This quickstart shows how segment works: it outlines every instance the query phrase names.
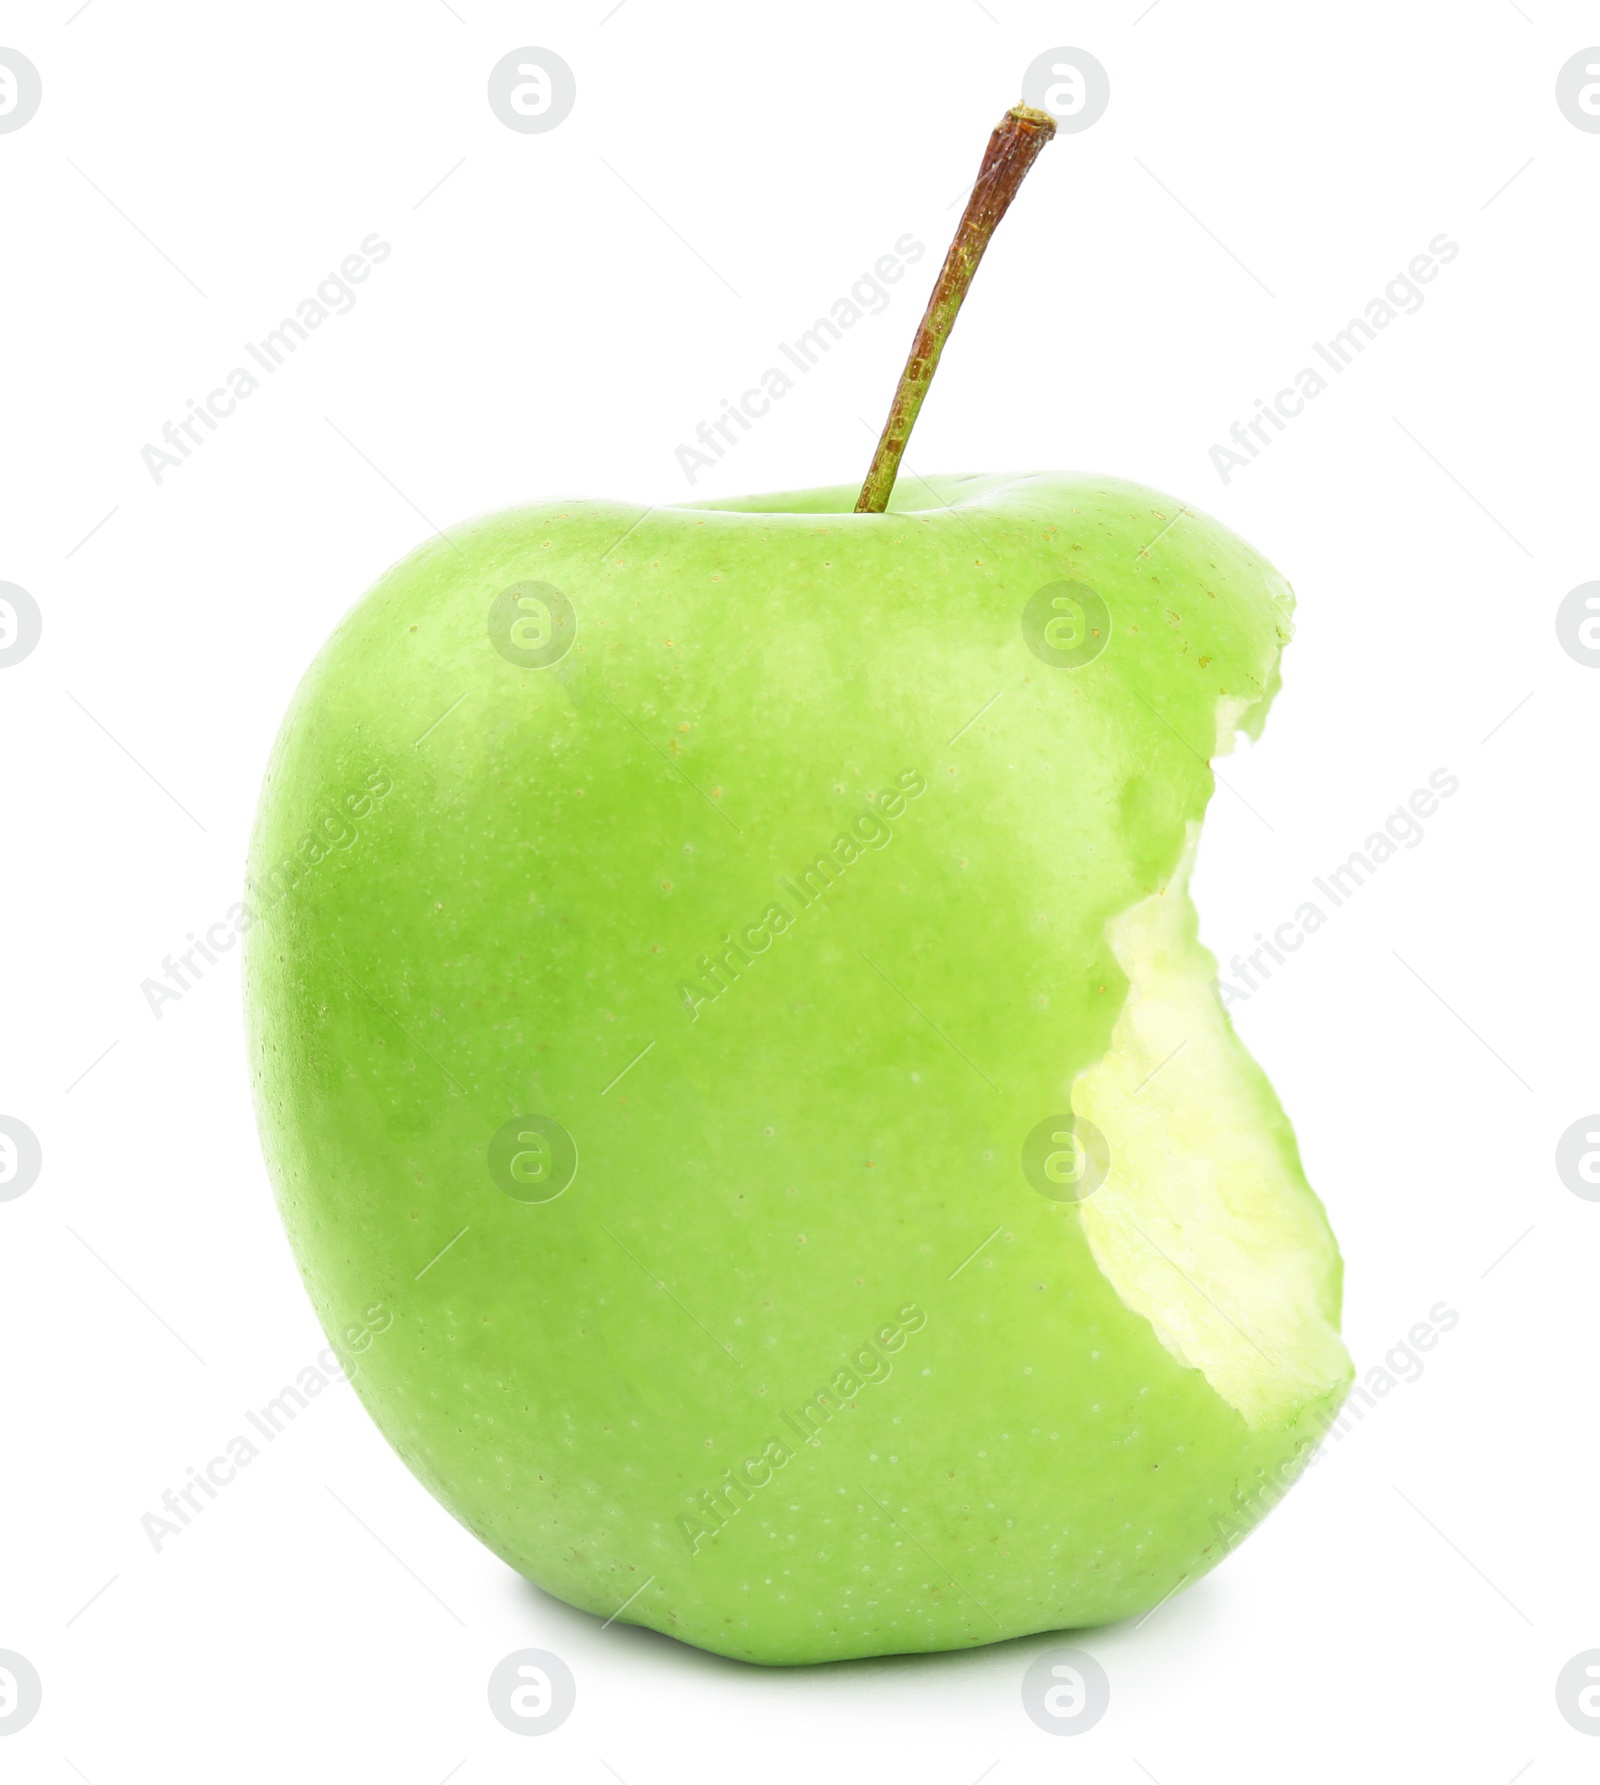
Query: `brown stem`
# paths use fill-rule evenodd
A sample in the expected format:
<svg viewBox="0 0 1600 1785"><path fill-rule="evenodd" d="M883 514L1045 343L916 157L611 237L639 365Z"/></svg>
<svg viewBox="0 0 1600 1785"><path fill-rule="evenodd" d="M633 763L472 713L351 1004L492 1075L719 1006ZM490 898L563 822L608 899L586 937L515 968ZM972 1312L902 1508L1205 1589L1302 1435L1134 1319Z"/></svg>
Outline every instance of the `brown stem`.
<svg viewBox="0 0 1600 1785"><path fill-rule="evenodd" d="M933 290L896 389L891 408L856 506L856 513L884 513L895 483L902 455L955 320L988 243L1042 147L1055 133L1054 119L1043 111L1020 104L1011 107L991 136L977 179Z"/></svg>

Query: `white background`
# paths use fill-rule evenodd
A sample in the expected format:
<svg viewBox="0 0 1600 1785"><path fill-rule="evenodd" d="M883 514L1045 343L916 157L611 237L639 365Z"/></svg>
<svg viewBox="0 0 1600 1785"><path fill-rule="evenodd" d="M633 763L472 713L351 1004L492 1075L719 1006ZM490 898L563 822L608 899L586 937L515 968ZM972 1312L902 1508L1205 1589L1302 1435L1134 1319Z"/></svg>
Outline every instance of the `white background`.
<svg viewBox="0 0 1600 1785"><path fill-rule="evenodd" d="M1567 0L1356 1L1333 9L1189 0L742 2L283 1L272 7L58 0L0 7L0 39L38 64L44 104L0 149L5 338L0 571L41 605L44 642L0 680L6 840L0 1107L38 1132L44 1173L0 1213L1 1639L44 1677L43 1711L0 1749L12 1780L626 1780L1200 1781L1275 1778L1594 1779L1600 1748L1557 1714L1557 1670L1600 1640L1595 1504L1600 1207L1564 1189L1552 1164L1559 1134L1600 1105L1593 1017L1597 671L1558 648L1555 605L1597 570L1594 316L1600 145L1556 109L1557 68L1600 37L1600 5ZM1285 570L1301 602L1283 693L1263 741L1224 765L1197 884L1205 940L1225 959L1276 923L1440 766L1461 790L1235 1017L1287 1104L1347 1255L1347 1340L1364 1371L1442 1300L1460 1323L1220 1570L1142 1623L1082 1635L1113 1681L1106 1719L1069 1741L1036 1730L1017 1688L1045 1637L954 1656L764 1673L575 1613L513 1578L409 1478L344 1385L331 1390L160 1555L139 1522L322 1345L277 1221L255 1141L242 1052L236 956L155 1021L139 983L237 899L255 790L289 691L346 606L430 527L527 498L581 493L666 503L690 494L673 452L907 231L926 259L691 492L698 496L856 479L985 138L1039 52L1087 47L1111 72L1106 116L1047 149L980 274L909 455L919 471L1089 467L1152 483L1224 518ZM158 486L139 453L372 231L394 252L296 356ZM1224 487L1207 453L1442 231L1460 256L1259 459ZM495 1661L526 1645L562 1654L578 1679L577 1711L560 1731L523 1741L489 1718L483 1686ZM556 49L577 73L577 107L547 135L505 129L484 99L489 67L522 44Z"/></svg>

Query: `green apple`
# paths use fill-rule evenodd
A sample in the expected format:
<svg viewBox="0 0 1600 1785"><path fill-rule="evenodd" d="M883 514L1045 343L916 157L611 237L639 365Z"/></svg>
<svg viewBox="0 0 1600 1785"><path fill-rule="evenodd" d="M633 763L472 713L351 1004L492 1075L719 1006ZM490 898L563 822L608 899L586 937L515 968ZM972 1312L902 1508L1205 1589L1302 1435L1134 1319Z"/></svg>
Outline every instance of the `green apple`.
<svg viewBox="0 0 1600 1785"><path fill-rule="evenodd" d="M1226 528L1143 488L1105 478L1046 473L903 481L886 512L855 512L853 487L662 509L589 501L530 506L453 529L388 573L336 630L299 689L270 762L252 847L246 982L254 1084L268 1167L314 1306L379 1429L437 1499L509 1565L571 1604L765 1664L951 1648L1136 1615L1212 1567L1299 1471L1346 1391L1338 1253L1278 1102L1221 1008L1187 884L1217 754L1265 718L1293 603L1284 580Z"/></svg>

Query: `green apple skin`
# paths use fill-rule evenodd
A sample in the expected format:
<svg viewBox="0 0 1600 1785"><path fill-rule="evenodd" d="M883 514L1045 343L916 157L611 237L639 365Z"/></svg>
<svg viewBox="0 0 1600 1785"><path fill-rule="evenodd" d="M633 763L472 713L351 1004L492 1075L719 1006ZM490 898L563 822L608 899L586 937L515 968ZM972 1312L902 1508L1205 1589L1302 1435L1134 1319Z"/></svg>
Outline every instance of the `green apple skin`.
<svg viewBox="0 0 1600 1785"><path fill-rule="evenodd" d="M1282 1111L1222 1013L1183 880L1220 747L1265 716L1293 599L1279 575L1227 529L1153 492L1107 478L1044 474L903 481L888 515L856 515L844 488L667 509L587 501L522 508L455 528L386 574L339 626L300 686L270 760L252 846L245 976L252 1073L267 1166L311 1300L370 1414L411 1471L487 1547L550 1594L732 1657L775 1665L958 1647L1135 1616L1211 1568L1293 1480L1342 1400L1351 1371L1337 1334L1341 1263ZM1020 1163L1028 1135L1090 1092L1112 1171L1085 1202L1039 1193ZM1028 649L1020 615L1037 588L1066 579L1097 591L1111 637L1081 668L1054 668ZM508 1195L488 1165L491 1137L524 1115L555 1120L576 1143L577 1176L551 1201ZM554 665L521 668L492 645L486 616L503 589L532 580L568 597L576 639ZM1193 1044L1135 1093L1141 1069L1135 1007Z"/></svg>

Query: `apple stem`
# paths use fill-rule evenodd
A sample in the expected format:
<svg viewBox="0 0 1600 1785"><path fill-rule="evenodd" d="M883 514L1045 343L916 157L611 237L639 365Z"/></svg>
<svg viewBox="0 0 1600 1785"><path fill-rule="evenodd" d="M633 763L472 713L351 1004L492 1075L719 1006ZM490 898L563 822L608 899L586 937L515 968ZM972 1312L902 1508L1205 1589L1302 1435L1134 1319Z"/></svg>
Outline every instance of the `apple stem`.
<svg viewBox="0 0 1600 1785"><path fill-rule="evenodd" d="M947 340L988 243L1043 146L1055 134L1055 122L1047 112L1020 104L1010 108L991 136L975 184L943 264L898 383L890 411L856 505L856 513L881 513L886 510L906 445Z"/></svg>

